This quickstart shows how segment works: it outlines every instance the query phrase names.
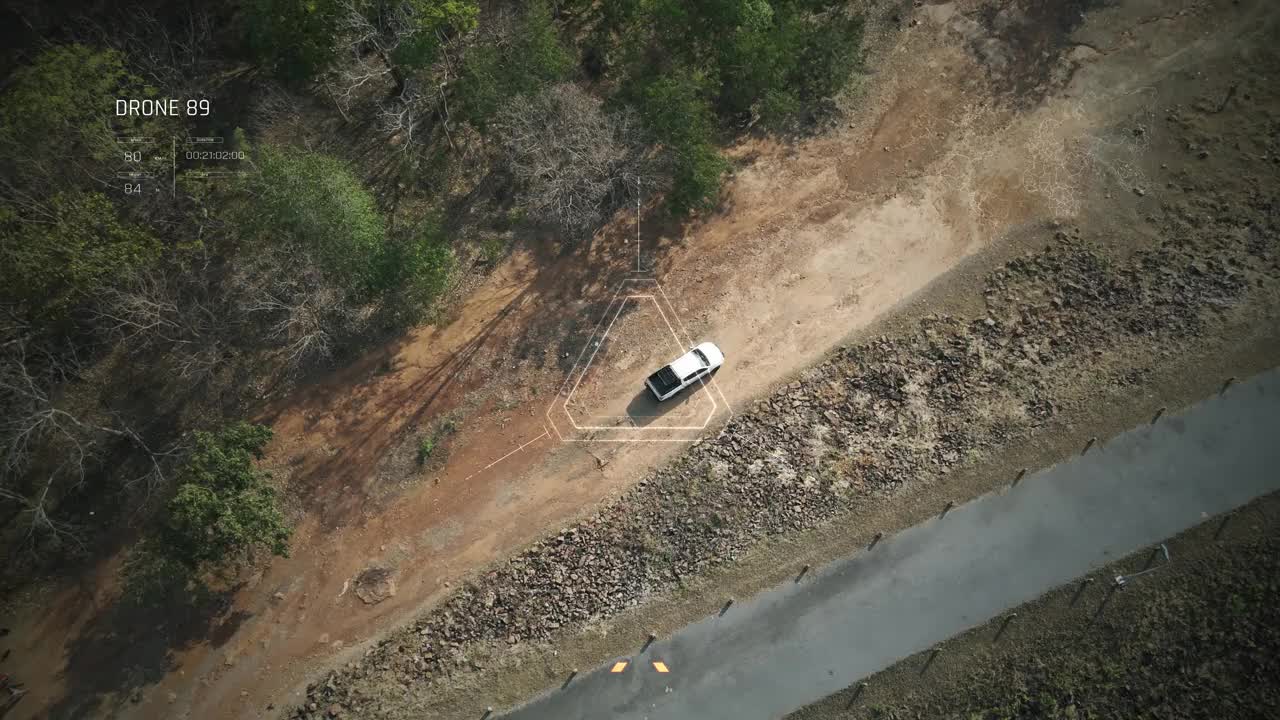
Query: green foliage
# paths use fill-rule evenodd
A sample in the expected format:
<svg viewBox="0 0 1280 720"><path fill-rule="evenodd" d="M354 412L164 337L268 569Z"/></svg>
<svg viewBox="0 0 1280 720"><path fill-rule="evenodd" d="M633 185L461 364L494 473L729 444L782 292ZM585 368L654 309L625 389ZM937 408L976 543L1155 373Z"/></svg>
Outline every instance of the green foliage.
<svg viewBox="0 0 1280 720"><path fill-rule="evenodd" d="M368 3L367 14L395 12L391 5L401 5L404 16L410 18L411 27L404 29L408 35L401 40L393 53L392 62L405 67L420 68L427 66L436 59L441 39L467 32L475 27L479 11L478 4L469 0L381 0Z"/></svg>
<svg viewBox="0 0 1280 720"><path fill-rule="evenodd" d="M483 127L506 101L519 95L532 93L545 86L565 77L573 66L573 59L561 43L549 9L544 2L532 2L509 38L493 37L468 51L464 58L458 90L463 116L479 127Z"/></svg>
<svg viewBox="0 0 1280 720"><path fill-rule="evenodd" d="M638 108L648 127L670 153L673 185L668 195L669 206L676 214L714 204L727 164L716 150L717 137L725 126L737 127L752 116L770 128L790 125L807 115L816 115L822 103L842 87L860 59L861 20L830 0L719 0L691 3L680 0L624 0L601 7L596 43L619 43L620 98Z"/></svg>
<svg viewBox="0 0 1280 720"><path fill-rule="evenodd" d="M314 262L329 283L346 294L344 302L360 305L388 302L393 315L408 323L420 319L444 291L456 262L448 240L437 218L427 218L414 232L389 235L371 194L343 161L323 154L265 146L255 153L259 174L250 177L230 212L242 252L253 252L271 246L303 261Z"/></svg>
<svg viewBox="0 0 1280 720"><path fill-rule="evenodd" d="M39 54L31 64L14 72L0 102L0 139L11 162L24 158L66 164L67 157L102 161L113 157L118 150L114 134L151 135L162 131L160 120L114 116L114 101L118 98L156 98L158 91L127 71L124 58L118 51L72 44L53 46ZM110 117L113 125L108 127L102 120Z"/></svg>
<svg viewBox="0 0 1280 720"><path fill-rule="evenodd" d="M435 449L436 439L434 435L429 435L421 438L419 442L417 457L417 461L419 465L423 465L431 456Z"/></svg>
<svg viewBox="0 0 1280 720"><path fill-rule="evenodd" d="M422 223L417 232L402 242L392 246L388 254L386 284L398 288L402 309L415 319L436 301L446 288L455 264L454 254L437 218L431 217Z"/></svg>
<svg viewBox="0 0 1280 720"><path fill-rule="evenodd" d="M338 0L249 0L246 4L245 24L249 46L260 61L285 82L297 84L313 79L329 67L335 57L335 40L341 8Z"/></svg>
<svg viewBox="0 0 1280 720"><path fill-rule="evenodd" d="M177 492L168 504L164 539L171 558L194 571L230 569L246 558L254 549L262 547L276 555L287 556L290 530L276 503L276 491L268 483L268 476L255 468L252 461L262 458L262 449L272 436L271 429L238 421L216 433L195 432L195 449L179 473Z"/></svg>
<svg viewBox="0 0 1280 720"><path fill-rule="evenodd" d="M438 421L430 433L423 436L419 439L417 461L418 465L425 465L432 456L442 440L457 431L458 423L454 416L449 415Z"/></svg>
<svg viewBox="0 0 1280 720"><path fill-rule="evenodd" d="M713 111L706 97L709 83L705 73L676 68L668 74L655 77L638 91L637 104L647 125L653 133L671 152L673 160L673 184L667 200L673 212L680 214L713 204L721 184L721 178L729 166L715 148L716 127Z"/></svg>
<svg viewBox="0 0 1280 720"><path fill-rule="evenodd" d="M813 114L825 100L840 89L859 62L862 33L861 17L849 14L840 3L824 0L722 0L711 2L687 3L680 0L654 0L650 2L622 2L602 12L603 25L610 35L624 39L623 86L642 87L682 66L701 69L716 114L727 122L754 114L767 124L783 124L807 112Z"/></svg>
<svg viewBox="0 0 1280 720"><path fill-rule="evenodd" d="M45 318L61 318L73 303L100 287L150 263L159 255L160 243L150 234L126 221L102 191L98 178L109 175L124 158L114 134L158 136L168 131L172 121L113 115L116 98L154 98L158 92L127 71L124 58L118 51L71 44L51 46L13 73L0 100L0 172L20 185L22 191L5 193L0 202L0 298L23 305ZM129 169L147 170L153 162L144 151L144 162Z"/></svg>
<svg viewBox="0 0 1280 720"><path fill-rule="evenodd" d="M695 209L704 209L714 206L721 186L724 173L729 169L729 164L710 143L701 143L685 149L676 155L675 160L672 188L668 196L668 201L671 211L676 214L683 214Z"/></svg>
<svg viewBox="0 0 1280 720"><path fill-rule="evenodd" d="M332 283L361 298L369 298L383 291L392 283L384 223L371 194L342 161L324 154L265 146L255 155L260 172L249 179L246 196L233 213L245 250L250 251L256 246L273 244L315 259Z"/></svg>
<svg viewBox="0 0 1280 720"><path fill-rule="evenodd" d="M22 217L12 208L0 206L0 298L21 304L48 318L61 317L75 300L91 294L95 289L147 266L159 256L160 243L149 233L122 220L113 204L101 193L59 193L51 198L29 217Z"/></svg>
<svg viewBox="0 0 1280 720"><path fill-rule="evenodd" d="M153 538L149 538L142 541L127 554L123 567L125 598L136 606L163 606L175 604L194 604L207 597L207 587L201 583L192 568L182 562Z"/></svg>

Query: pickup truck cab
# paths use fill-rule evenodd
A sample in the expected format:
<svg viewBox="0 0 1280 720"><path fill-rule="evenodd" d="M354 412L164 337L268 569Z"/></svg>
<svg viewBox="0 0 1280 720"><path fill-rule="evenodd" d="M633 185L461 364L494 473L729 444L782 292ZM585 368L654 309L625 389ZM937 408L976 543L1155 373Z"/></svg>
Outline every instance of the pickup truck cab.
<svg viewBox="0 0 1280 720"><path fill-rule="evenodd" d="M707 377L724 363L724 355L716 345L710 342L703 342L693 348L688 352L655 372L646 379L645 383L658 402L669 399L690 385Z"/></svg>

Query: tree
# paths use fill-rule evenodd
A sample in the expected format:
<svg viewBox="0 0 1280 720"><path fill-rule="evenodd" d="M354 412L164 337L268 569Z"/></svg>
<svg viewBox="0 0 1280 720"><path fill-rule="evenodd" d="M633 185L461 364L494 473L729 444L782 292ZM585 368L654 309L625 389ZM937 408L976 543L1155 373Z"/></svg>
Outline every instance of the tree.
<svg viewBox="0 0 1280 720"><path fill-rule="evenodd" d="M638 91L638 104L646 124L664 146L671 159L673 178L667 201L673 212L677 214L712 205L717 197L722 177L729 167L715 147L716 125L710 104L706 97L709 83L704 73L681 68L653 79Z"/></svg>
<svg viewBox="0 0 1280 720"><path fill-rule="evenodd" d="M474 125L483 128L505 103L520 95L533 95L544 87L566 77L573 64L572 58L561 42L549 8L543 2L533 2L521 17L513 22L496 19L483 41L466 52L458 85L458 95L463 115Z"/></svg>
<svg viewBox="0 0 1280 720"><path fill-rule="evenodd" d="M593 231L617 207L634 197L639 186L652 184L651 172L637 117L627 107L610 115L603 111L601 102L574 84L556 85L534 95L514 97L498 114L493 124L510 171L522 186L521 201L534 218L554 224L572 237Z"/></svg>
<svg viewBox="0 0 1280 720"><path fill-rule="evenodd" d="M331 281L310 255L304 252L268 247L240 259L227 289L235 298L233 302L246 327L259 329L266 343L274 343L283 350L284 364L289 371L300 370L314 363L331 361L343 343L361 332L372 313L372 307L357 300L353 294Z"/></svg>
<svg viewBox="0 0 1280 720"><path fill-rule="evenodd" d="M70 44L53 46L39 54L31 64L14 71L0 103L0 142L4 147L4 164L18 163L22 174L6 177L5 184L20 177L28 187L36 180L63 176L67 169L85 168L115 157L118 149L114 135L150 135L162 131L162 121L134 116L116 117L110 115L116 98L155 98L158 92L127 71L124 55L114 50ZM104 117L112 117L111 125L103 121Z"/></svg>
<svg viewBox="0 0 1280 720"><path fill-rule="evenodd" d="M12 207L0 206L0 299L19 305L48 318L61 318L75 301L91 295L98 289L146 267L159 256L159 241L148 233L121 220L114 205L101 193L59 193L46 200L32 199L21 215Z"/></svg>
<svg viewBox="0 0 1280 720"><path fill-rule="evenodd" d="M159 240L127 220L101 189L123 159L115 134L157 137L169 128L167 121L110 115L116 98L153 98L157 92L127 70L124 56L117 51L72 44L53 46L37 55L31 64L15 71L0 101L0 302L17 304L46 318L62 317L74 303L87 299L94 291L154 261L160 251ZM152 154L147 152L130 170L157 170Z"/></svg>
<svg viewBox="0 0 1280 720"><path fill-rule="evenodd" d="M23 542L36 555L44 543L56 548L83 547L82 528L59 512L61 503L68 496L83 489L87 479L110 450L109 441L124 441L144 455L146 469L137 477L123 483L126 490L139 485L144 498L164 483L166 459L180 451L177 443L157 452L131 427L118 418L102 418L66 398L60 386L78 374L74 353L67 357L31 340L32 333L19 320L2 328L0 348L0 470L0 500L26 518Z"/></svg>
<svg viewBox="0 0 1280 720"><path fill-rule="evenodd" d="M286 83L300 84L313 79L329 68L336 55L334 39L339 23L341 8L337 0L250 0L246 7L247 42L260 61Z"/></svg>
<svg viewBox="0 0 1280 720"><path fill-rule="evenodd" d="M256 154L255 161L260 172L250 178L232 214L242 246L250 253L273 247L314 260L335 287L348 291L359 301L367 300L386 288L384 255L386 243L384 223L372 196L343 161L319 153L263 146Z"/></svg>
<svg viewBox="0 0 1280 720"><path fill-rule="evenodd" d="M721 120L734 122L753 117L775 126L818 113L823 103L844 84L860 59L862 19L833 0L718 0L714 2L687 3L680 0L652 0L648 2L621 2L602 11L604 34L621 38L625 49L624 86L644 86L683 67L698 68L707 84L708 96Z"/></svg>
<svg viewBox="0 0 1280 720"><path fill-rule="evenodd" d="M240 421L215 433L195 432L193 452L177 474L178 489L168 504L163 536L169 554L194 573L206 570L227 571L241 564L257 549L265 549L278 556L287 556L291 531L277 505L276 491L268 482L270 476L254 468L254 460L263 458L263 448L273 435L269 428Z"/></svg>
<svg viewBox="0 0 1280 720"><path fill-rule="evenodd" d="M437 60L440 50L450 38L467 33L475 27L479 10L474 0L342 0L336 40L350 56L327 82L333 95L344 110L354 98L357 91L372 81L389 74L394 80L393 96L402 96L413 72L428 67Z"/></svg>
<svg viewBox="0 0 1280 720"><path fill-rule="evenodd" d="M468 32L476 26L480 7L472 0L375 0L371 2L366 0L367 13L376 13L380 16L396 18L393 26L397 36L397 42L391 53L392 64L410 68L422 68L435 61L440 46L450 37Z"/></svg>

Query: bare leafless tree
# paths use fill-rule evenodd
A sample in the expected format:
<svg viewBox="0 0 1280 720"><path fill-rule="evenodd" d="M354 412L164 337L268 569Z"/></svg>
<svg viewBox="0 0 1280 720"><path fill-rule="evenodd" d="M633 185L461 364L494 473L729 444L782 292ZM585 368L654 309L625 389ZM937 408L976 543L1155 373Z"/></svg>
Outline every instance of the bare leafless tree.
<svg viewBox="0 0 1280 720"><path fill-rule="evenodd" d="M264 339L283 349L284 359L290 370L300 370L332 359L342 342L364 331L374 309L356 302L326 279L315 264L307 259L269 252L242 267L232 279L228 289L237 299L238 312L244 317L246 326L260 329Z"/></svg>
<svg viewBox="0 0 1280 720"><path fill-rule="evenodd" d="M86 310L93 326L104 337L131 355L158 348L168 354L171 365L184 380L198 382L210 375L224 355L226 339L233 333L232 323L220 301L212 298L217 292L208 286L208 276L201 274L180 274L149 270L134 274L130 279L117 285L100 289Z"/></svg>
<svg viewBox="0 0 1280 720"><path fill-rule="evenodd" d="M415 2L400 2L358 3L351 0L344 0L337 29L337 40L341 59L336 68L325 80L325 86L340 108L345 114L362 95L374 89L387 89L382 83L389 79L392 83L390 90L393 96L403 95L407 78L392 59L398 48L422 31Z"/></svg>
<svg viewBox="0 0 1280 720"><path fill-rule="evenodd" d="M531 97L522 95L509 102L498 114L495 126L510 171L523 186L522 201L536 218L553 223L572 235L588 234L621 205L634 198L637 190L653 184L657 173L652 159L648 156L638 120L629 110L606 115L600 101L574 84L555 85Z"/></svg>
<svg viewBox="0 0 1280 720"><path fill-rule="evenodd" d="M266 81L258 86L253 93L248 114L249 127L260 132L272 127L281 125L297 127L301 121L302 99L292 93L277 82Z"/></svg>
<svg viewBox="0 0 1280 720"><path fill-rule="evenodd" d="M424 132L423 124L434 112L434 98L422 92L417 81L410 79L405 84L400 96L382 104L379 113L380 128L404 154L411 154L420 146Z"/></svg>
<svg viewBox="0 0 1280 720"><path fill-rule="evenodd" d="M115 22L106 24L86 17L81 19L77 33L96 44L117 49L126 56L133 67L148 82L176 98L198 94L205 71L213 36L213 23L208 12L188 8L185 17L168 25L149 10L139 7L130 7L120 12Z"/></svg>
<svg viewBox="0 0 1280 720"><path fill-rule="evenodd" d="M124 440L144 454L147 468L138 476L126 482L126 488L140 492L144 503L166 480L165 468L170 460L182 452L178 443L156 451L131 427L117 417L108 422L88 418L59 404L52 388L58 386L58 377L73 374L74 370L53 365L67 363L66 356L45 352L34 358L28 351L26 340L7 345L0 357L0 448L0 500L15 504L26 518L25 540L28 547L35 549L42 537L73 546L81 546L80 528L58 517L57 505L66 493L83 485L94 461L100 454L107 439Z"/></svg>

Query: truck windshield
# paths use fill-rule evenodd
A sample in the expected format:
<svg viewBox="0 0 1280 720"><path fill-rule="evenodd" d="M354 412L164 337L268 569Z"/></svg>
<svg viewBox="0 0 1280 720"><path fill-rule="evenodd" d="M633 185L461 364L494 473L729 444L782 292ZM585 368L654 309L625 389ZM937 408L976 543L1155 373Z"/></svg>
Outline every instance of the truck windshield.
<svg viewBox="0 0 1280 720"><path fill-rule="evenodd" d="M694 348L693 352L701 362L704 367L709 366L710 364L709 360L705 354L699 349Z"/></svg>

